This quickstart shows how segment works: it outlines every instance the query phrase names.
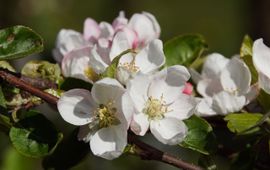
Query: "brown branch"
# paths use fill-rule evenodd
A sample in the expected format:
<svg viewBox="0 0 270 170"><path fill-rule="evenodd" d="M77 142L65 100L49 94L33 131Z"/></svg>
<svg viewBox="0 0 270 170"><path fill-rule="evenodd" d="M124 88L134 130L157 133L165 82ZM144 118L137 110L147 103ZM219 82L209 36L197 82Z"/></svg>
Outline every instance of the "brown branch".
<svg viewBox="0 0 270 170"><path fill-rule="evenodd" d="M187 170L199 170L203 169L199 167L184 161L169 154L161 151L137 139L134 135L130 134L129 133L128 139L129 143L134 144L138 147L137 154L139 156L143 159L150 160L154 160L166 163L174 166L180 168ZM30 93L38 97L51 104L56 105L58 100L58 98L35 87L34 87L30 84L29 83L22 80L8 71L0 69L0 78L5 81L14 86Z"/></svg>

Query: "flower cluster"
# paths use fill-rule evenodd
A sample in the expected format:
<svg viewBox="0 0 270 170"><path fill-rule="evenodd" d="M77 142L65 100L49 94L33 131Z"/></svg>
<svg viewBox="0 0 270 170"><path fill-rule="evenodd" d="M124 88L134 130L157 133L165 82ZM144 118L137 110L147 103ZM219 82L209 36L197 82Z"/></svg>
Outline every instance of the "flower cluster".
<svg viewBox="0 0 270 170"><path fill-rule="evenodd" d="M121 155L127 144L127 137L128 129L130 129L136 134L142 136L150 129L151 133L161 142L165 144L174 145L178 144L183 140L187 133L187 128L183 120L189 118L193 113L197 103L194 97L191 96L192 90L192 85L186 82L190 79L190 74L184 66L177 65L161 69L165 62L165 58L162 41L158 39L160 32L160 27L153 15L148 13L134 14L130 20L126 19L122 11L119 16L113 21L112 25L105 22L98 24L92 19L88 18L85 22L83 35L77 32L70 30L61 30L58 36L56 46L54 52L56 60L61 63L63 75L67 77L72 77L84 80L93 84L91 92L83 89L73 89L66 92L62 95L58 102L58 109L64 120L74 125L81 126L78 136L79 139L90 143L90 148L95 155L108 159L113 159ZM113 76L106 76L107 68L116 67Z"/></svg>

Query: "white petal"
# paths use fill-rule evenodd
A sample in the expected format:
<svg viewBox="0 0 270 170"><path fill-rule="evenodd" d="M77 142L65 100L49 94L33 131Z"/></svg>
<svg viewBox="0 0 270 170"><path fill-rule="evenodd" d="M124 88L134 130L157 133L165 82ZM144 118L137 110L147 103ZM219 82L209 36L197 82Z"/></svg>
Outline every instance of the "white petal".
<svg viewBox="0 0 270 170"><path fill-rule="evenodd" d="M73 30L61 29L57 36L56 45L56 49L53 50L53 54L56 61L61 62L64 55L66 55L66 54L74 49L80 48L85 46L86 44L87 46L87 42L85 41L80 33Z"/></svg>
<svg viewBox="0 0 270 170"><path fill-rule="evenodd" d="M249 90L245 95L246 99L246 104L248 104L252 101L258 97L260 91L259 86L259 84L257 83L253 85L252 85ZM270 80L269 81L270 83Z"/></svg>
<svg viewBox="0 0 270 170"><path fill-rule="evenodd" d="M157 71L161 66L165 64L165 56L163 50L163 45L161 40L156 39L152 41L151 41L148 46L143 49L137 54L135 58L135 62L136 66L138 66L141 72L145 74L150 73L154 71Z"/></svg>
<svg viewBox="0 0 270 170"><path fill-rule="evenodd" d="M198 98L198 104L195 111L195 114L199 116L205 117L210 116L214 116L218 114L212 109L212 105L213 101L212 98Z"/></svg>
<svg viewBox="0 0 270 170"><path fill-rule="evenodd" d="M120 11L119 14L119 16L113 21L112 25L115 30L118 30L122 28L126 25L127 25L128 21L128 20L129 19L125 18L125 14L124 11Z"/></svg>
<svg viewBox="0 0 270 170"><path fill-rule="evenodd" d="M168 108L169 112L165 113L165 117L171 117L176 118L182 120L189 118L194 112L194 109L197 103L195 100L195 98L188 95L183 94L176 100L171 104L170 104Z"/></svg>
<svg viewBox="0 0 270 170"><path fill-rule="evenodd" d="M223 91L219 93L215 95L214 94L212 108L219 114L223 115L227 115L226 114L240 111L245 105L246 104L246 100L245 96L236 96L232 94L228 93L224 91Z"/></svg>
<svg viewBox="0 0 270 170"><path fill-rule="evenodd" d="M139 113L140 112L144 109L145 103L148 99L149 96L147 94L148 88L150 84L150 80L149 76L138 74L136 76L127 83L127 90L131 98L134 103L135 107Z"/></svg>
<svg viewBox="0 0 270 170"><path fill-rule="evenodd" d="M270 78L264 74L260 72L258 74L259 77L257 78L260 80L258 80L260 88L262 88L266 93L270 94Z"/></svg>
<svg viewBox="0 0 270 170"><path fill-rule="evenodd" d="M210 78L210 79L218 77L220 73L224 68L229 61L230 60L226 58L220 54L216 53L215 53L208 55L203 66L202 72L202 76L206 78Z"/></svg>
<svg viewBox="0 0 270 170"><path fill-rule="evenodd" d="M74 50L68 53L64 58L61 65L62 69L62 74L66 77L71 77L81 79L88 82L92 83L92 79L91 81L85 74L85 69L86 71L89 67L89 63L90 47L84 47L86 48L78 49Z"/></svg>
<svg viewBox="0 0 270 170"><path fill-rule="evenodd" d="M110 160L114 159L118 157L123 153L124 149L127 144L127 130L120 125L116 126L112 126L107 128L103 128L101 129L95 133L90 141L90 147L94 155Z"/></svg>
<svg viewBox="0 0 270 170"><path fill-rule="evenodd" d="M116 102L116 103L120 100L121 102L121 98L125 91L124 87L115 79L109 78L104 78L94 83L93 87L91 92L94 99L98 104L103 104L105 105L109 103L110 102Z"/></svg>
<svg viewBox="0 0 270 170"><path fill-rule="evenodd" d="M219 79L215 78L211 79L203 79L199 81L197 85L197 89L198 93L204 97L212 97L213 95L218 93L223 90L222 86Z"/></svg>
<svg viewBox="0 0 270 170"><path fill-rule="evenodd" d="M225 91L233 92L237 92L238 95L242 95L246 93L249 89L251 81L251 74L249 69L243 61L237 58L232 58L226 66L221 72L220 78L222 86Z"/></svg>
<svg viewBox="0 0 270 170"><path fill-rule="evenodd" d="M177 99L181 94L182 96L182 91L184 90L186 81L190 78L190 75L188 71L184 66L176 65L175 65L162 70L154 75L154 79L151 82L148 93L148 96L152 96L153 98L160 99L162 96L166 103L168 104L172 102Z"/></svg>
<svg viewBox="0 0 270 170"><path fill-rule="evenodd" d="M97 51L97 47L95 45L92 50L91 48L91 50L89 56L89 64L92 69L98 74L100 74L104 72L108 66L108 64L106 64L102 58L98 53Z"/></svg>
<svg viewBox="0 0 270 170"><path fill-rule="evenodd" d="M149 18L149 16L141 14L134 14L129 21L128 26L133 29L137 34L140 42L144 44L149 44L147 43L154 39L157 38L157 34L155 28L156 30L156 24L153 24L152 19Z"/></svg>
<svg viewBox="0 0 270 170"><path fill-rule="evenodd" d="M146 114L142 113L137 113L133 115L133 119L132 119L130 127L133 132L137 135L144 136L148 130L149 128L149 123L148 116Z"/></svg>
<svg viewBox="0 0 270 170"><path fill-rule="evenodd" d="M122 106L122 112L124 116L125 120L124 121L120 121L124 123L125 122L127 123L126 128L127 129L128 129L130 124L133 117L133 115L135 112L134 104L128 92L125 92L122 97L121 108Z"/></svg>
<svg viewBox="0 0 270 170"><path fill-rule="evenodd" d="M99 27L99 26L96 21L91 18L87 18L84 23L84 32L83 30L84 37L87 41L88 40L92 42L96 41L100 35L101 31Z"/></svg>
<svg viewBox="0 0 270 170"><path fill-rule="evenodd" d="M58 110L63 119L69 123L76 125L83 125L87 124L92 121L93 121L93 113L97 106L95 102L93 100L91 96L91 94L88 90L80 89L73 89L64 93L58 101L57 104Z"/></svg>
<svg viewBox="0 0 270 170"><path fill-rule="evenodd" d="M176 145L180 143L185 137L187 133L187 128L183 121L173 118L166 118L159 120L150 122L150 129L152 134L161 142L165 144L172 145Z"/></svg>
<svg viewBox="0 0 270 170"><path fill-rule="evenodd" d="M155 38L158 38L160 34L161 30L160 26L153 14L147 12L143 12L142 14L148 17L152 22L154 30L155 30L156 36Z"/></svg>
<svg viewBox="0 0 270 170"><path fill-rule="evenodd" d="M108 38L106 39L112 38L113 34L114 34L114 30L112 26L110 26L112 25L106 22L102 22L99 24L100 32L101 30L100 37L101 38Z"/></svg>
<svg viewBox="0 0 270 170"><path fill-rule="evenodd" d="M128 38L125 32L121 31L117 33L116 34L114 38L113 38L110 54L110 59L111 61L116 57L126 50L132 48L131 44L129 44Z"/></svg>
<svg viewBox="0 0 270 170"><path fill-rule="evenodd" d="M252 60L253 58L253 63L258 72L262 73L265 76L269 78L270 78L270 71L269 67L270 63L270 48L266 46L263 42L263 39L259 39L255 41L253 45L253 55Z"/></svg>
<svg viewBox="0 0 270 170"><path fill-rule="evenodd" d="M132 72L124 67L120 67L122 66L118 67L117 66L116 77L118 81L119 81L124 85L126 85L129 80L133 78L136 74L137 73Z"/></svg>

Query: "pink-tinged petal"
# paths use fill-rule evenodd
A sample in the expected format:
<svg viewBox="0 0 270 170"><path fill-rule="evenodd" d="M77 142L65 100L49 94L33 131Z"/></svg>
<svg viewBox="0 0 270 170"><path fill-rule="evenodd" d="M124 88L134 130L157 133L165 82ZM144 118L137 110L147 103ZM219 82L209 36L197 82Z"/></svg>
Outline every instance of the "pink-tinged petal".
<svg viewBox="0 0 270 170"><path fill-rule="evenodd" d="M73 89L64 93L60 98L57 103L57 107L60 114L64 120L71 124L79 126L84 125L85 125L95 120L94 114L94 110L97 108L97 104L94 101L92 97L90 92L88 90L80 89Z"/></svg>
<svg viewBox="0 0 270 170"><path fill-rule="evenodd" d="M193 89L193 85L190 83L188 81L185 85L185 87L183 91L181 92L188 95L192 95Z"/></svg>
<svg viewBox="0 0 270 170"><path fill-rule="evenodd" d="M85 72L89 67L89 59L91 47L85 47L85 48L74 50L68 53L64 58L62 62L61 69L62 67L62 74L66 77L71 77L84 80L85 81L92 83L93 81L88 78L85 74Z"/></svg>
<svg viewBox="0 0 270 170"><path fill-rule="evenodd" d="M133 132L137 135L144 136L148 130L149 128L149 123L148 116L146 114L142 113L137 113L133 115L133 119L132 119L130 127Z"/></svg>
<svg viewBox="0 0 270 170"><path fill-rule="evenodd" d="M114 104L118 104L118 101L121 101L122 95L124 94L125 90L123 86L115 79L109 78L104 78L94 83L93 87L91 92L94 99L98 104L103 104L105 105L109 103L109 102L113 102Z"/></svg>
<svg viewBox="0 0 270 170"><path fill-rule="evenodd" d="M141 72L145 74L155 72L153 71L158 71L159 68L165 64L165 55L163 51L163 45L161 40L156 39L156 40L151 41L148 46L143 49L137 54L135 58L135 62L136 66L138 66Z"/></svg>
<svg viewBox="0 0 270 170"><path fill-rule="evenodd" d="M60 63L62 60L64 55L65 55L71 51L78 48L81 48L87 45L87 43L84 39L82 35L80 33L73 30L61 29L57 36L56 44L56 48L53 51L53 55L56 61Z"/></svg>
<svg viewBox="0 0 270 170"><path fill-rule="evenodd" d="M195 113L198 116L206 117L210 116L214 116L218 114L212 109L212 105L213 101L212 98L197 98L198 102L198 104L196 108Z"/></svg>
<svg viewBox="0 0 270 170"><path fill-rule="evenodd" d="M128 26L134 30L137 34L139 39L139 42L142 44L147 44L152 40L156 38L157 38L157 34L155 28L156 30L156 25L153 24L152 19L145 15L141 14L134 14L131 18L128 24Z"/></svg>
<svg viewBox="0 0 270 170"><path fill-rule="evenodd" d="M190 75L188 71L184 66L176 65L164 69L158 73L154 74L153 79L151 82L148 92L148 96L152 96L154 98L159 99L162 97L167 104L169 104L176 100L181 94L182 96L182 92L185 86L186 81L190 78Z"/></svg>
<svg viewBox="0 0 270 170"><path fill-rule="evenodd" d="M118 126L111 126L107 128L103 128L97 131L92 137L90 141L90 147L94 155L110 160L114 159L120 156L123 152L127 144L127 130L120 125L116 125Z"/></svg>
<svg viewBox="0 0 270 170"><path fill-rule="evenodd" d="M108 66L111 62L109 56L110 50L110 46L111 44L109 40L108 39L100 38L97 43L96 48L96 50L99 56L102 58L103 62L105 62Z"/></svg>
<svg viewBox="0 0 270 170"><path fill-rule="evenodd" d="M156 138L158 140L164 144L172 145L176 145L180 143L185 137L187 133L187 128L183 121L178 119L172 118L163 118L163 119L155 121L151 121L150 124L150 128L151 132Z"/></svg>
<svg viewBox="0 0 270 170"><path fill-rule="evenodd" d="M112 26L110 26L112 25L106 22L102 22L99 24L100 32L101 30L99 37L100 38L104 38L108 39L112 38L112 37L114 34L114 30Z"/></svg>
<svg viewBox="0 0 270 170"><path fill-rule="evenodd" d="M147 92L151 81L148 75L137 74L134 78L129 81L128 82L126 86L128 92L131 98L134 103L135 107L138 112L141 112L143 109L145 105L145 103L148 99L149 96L146 94L149 92Z"/></svg>
<svg viewBox="0 0 270 170"><path fill-rule="evenodd" d="M154 30L155 30L156 36L155 38L159 38L161 30L160 26L153 14L147 12L143 12L142 14L148 17L152 22Z"/></svg>
<svg viewBox="0 0 270 170"><path fill-rule="evenodd" d="M235 57L236 58L232 58L226 66L221 72L220 77L221 83L224 90L227 91L238 94L238 95L242 95L246 94L249 89L251 82L251 74L249 69L245 63L241 60Z"/></svg>
<svg viewBox="0 0 270 170"><path fill-rule="evenodd" d="M223 70L229 61L230 60L226 58L220 54L216 53L215 53L208 55L206 60L203 66L202 73L202 75L203 77L211 79L219 77L220 72Z"/></svg>
<svg viewBox="0 0 270 170"><path fill-rule="evenodd" d="M114 30L118 31L117 30L121 29L127 25L128 21L128 20L129 19L125 18L125 14L124 11L120 11L119 14L119 16L113 21L112 25L114 29Z"/></svg>
<svg viewBox="0 0 270 170"><path fill-rule="evenodd" d="M188 95L182 94L180 97L171 104L168 107L168 111L169 112L165 113L165 117L169 117L176 118L182 120L189 118L193 113L194 115L194 110L197 104L197 103L194 97Z"/></svg>
<svg viewBox="0 0 270 170"><path fill-rule="evenodd" d="M218 114L225 115L229 113L237 112L241 110L245 105L246 104L246 100L245 96L236 96L233 94L228 93L228 92L223 91L213 96L213 102L212 106L213 110L215 110Z"/></svg>
<svg viewBox="0 0 270 170"><path fill-rule="evenodd" d="M95 42L97 40L101 33L101 31L97 22L91 18L87 18L84 23L84 27L83 34L85 39L91 42Z"/></svg>

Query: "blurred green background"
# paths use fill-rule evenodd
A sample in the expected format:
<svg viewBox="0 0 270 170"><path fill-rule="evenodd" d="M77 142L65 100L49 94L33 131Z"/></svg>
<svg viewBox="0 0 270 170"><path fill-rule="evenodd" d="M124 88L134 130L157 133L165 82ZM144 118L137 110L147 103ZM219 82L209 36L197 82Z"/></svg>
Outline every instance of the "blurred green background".
<svg viewBox="0 0 270 170"><path fill-rule="evenodd" d="M134 13L143 11L147 11L155 15L162 28L161 38L164 42L169 39L179 34L192 33L199 33L203 35L209 44L209 52L218 52L223 54L228 57L238 53L242 39L245 34L249 34L254 39L263 37L268 45L270 41L270 1L264 0L257 1L255 0L192 0L187 1L183 0L81 0L0 0L0 28L4 28L10 26L19 24L29 26L39 33L44 38L45 44L45 50L41 55L51 61L51 51L54 47L56 36L58 32L61 28L68 28L82 32L84 19L88 17L92 17L98 21L106 21L111 22L118 14L120 10L124 10L128 18ZM173 169L177 169L164 164L150 161L141 161L139 158L131 156L124 156L113 161L108 161L89 155L85 161L73 168L73 170L88 169L94 170L98 169L105 170L120 170L145 168L150 170ZM41 169L40 160L31 159L20 156L17 152L10 147L8 139L3 133L0 133L0 166L2 170L32 170ZM157 147L174 153L186 159L196 162L198 156L196 153L185 150L165 146L158 143L154 143ZM223 166L218 169L229 169L222 162L227 160L217 159ZM153 141L152 136L148 136L145 140Z"/></svg>

